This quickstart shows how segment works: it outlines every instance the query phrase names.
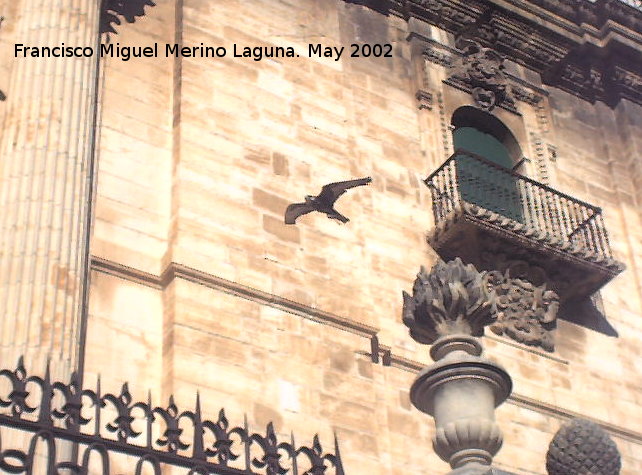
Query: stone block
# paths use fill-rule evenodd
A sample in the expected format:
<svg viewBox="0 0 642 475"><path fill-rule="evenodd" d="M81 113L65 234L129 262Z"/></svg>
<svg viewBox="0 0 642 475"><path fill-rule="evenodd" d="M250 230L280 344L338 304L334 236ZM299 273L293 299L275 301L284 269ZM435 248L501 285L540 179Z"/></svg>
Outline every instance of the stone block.
<svg viewBox="0 0 642 475"><path fill-rule="evenodd" d="M301 242L300 233L298 228L292 225L287 225L281 220L268 215L263 215L263 229L269 233L274 235L280 239L285 241L292 242L297 244Z"/></svg>

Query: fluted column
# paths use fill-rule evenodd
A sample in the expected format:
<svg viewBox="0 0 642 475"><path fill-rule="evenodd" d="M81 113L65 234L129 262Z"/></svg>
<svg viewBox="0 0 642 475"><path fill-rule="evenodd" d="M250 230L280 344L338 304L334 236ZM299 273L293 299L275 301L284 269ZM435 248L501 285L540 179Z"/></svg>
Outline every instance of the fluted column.
<svg viewBox="0 0 642 475"><path fill-rule="evenodd" d="M502 446L502 433L494 418L494 411L510 394L512 387L511 378L502 367L482 356L482 344L474 337L483 335L484 326L493 322L492 306L495 296L483 274L478 273L473 265L465 265L458 259L445 264L440 262L428 273L422 268L414 284L412 296L404 292L403 322L409 327L411 336L420 343L432 344L430 353L435 363L422 370L411 387L410 400L417 409L434 417L436 429L433 444L436 453L454 469L450 475L486 475L492 473L490 467L494 456Z"/></svg>
<svg viewBox="0 0 642 475"><path fill-rule="evenodd" d="M0 218L0 337L2 365L12 366L20 354L24 354L27 365L35 371L50 357L54 373L65 373L77 366L79 357L80 321L88 241L88 208L91 197L97 84L97 57L99 0L24 0L8 2L4 11L13 13L5 19L2 35L4 42L29 46L89 46L95 50L92 57L37 58L12 56L10 79L2 88L7 97L0 141L0 203L2 211Z"/></svg>

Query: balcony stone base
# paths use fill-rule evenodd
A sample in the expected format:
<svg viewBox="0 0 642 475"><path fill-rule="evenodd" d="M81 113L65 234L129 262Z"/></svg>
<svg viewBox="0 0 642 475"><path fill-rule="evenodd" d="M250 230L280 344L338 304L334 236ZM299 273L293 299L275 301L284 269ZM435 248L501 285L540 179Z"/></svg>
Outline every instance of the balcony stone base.
<svg viewBox="0 0 642 475"><path fill-rule="evenodd" d="M473 204L463 202L442 219L428 236L427 241L444 261L459 257L465 262L474 264L478 270L509 272L511 277L527 280L537 287L546 284L547 288L557 293L561 303L583 300L593 294L624 269L624 265L613 259L599 254L585 248L573 241L553 236L545 231L539 230Z"/></svg>

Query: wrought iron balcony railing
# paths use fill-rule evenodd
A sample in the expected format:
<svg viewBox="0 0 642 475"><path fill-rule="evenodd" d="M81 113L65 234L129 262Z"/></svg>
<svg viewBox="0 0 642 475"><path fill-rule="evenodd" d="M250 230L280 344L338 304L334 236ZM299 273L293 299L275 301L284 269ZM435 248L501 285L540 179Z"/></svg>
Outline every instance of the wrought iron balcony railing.
<svg viewBox="0 0 642 475"><path fill-rule="evenodd" d="M565 262L583 268L578 274L595 271L598 275L588 276L587 289L579 293L590 294L623 269L622 265L613 258L600 208L579 200L465 150L459 150L424 181L431 191L435 226L429 241L443 258L450 259L459 256L483 268L487 267L475 256L491 251L485 243L503 240L501 246L495 246L493 252L504 252L509 247L529 250L530 265L546 268L546 261ZM506 257L513 259L525 259L524 252L520 251L521 257ZM564 287L563 277L556 287ZM550 270L559 274L557 269Z"/></svg>
<svg viewBox="0 0 642 475"><path fill-rule="evenodd" d="M426 183L431 190L433 202L433 212L436 220L442 220L459 205L463 202L471 203L545 233L552 239L562 243L566 242L571 247L583 248L605 257L612 257L607 235L600 208L574 198L467 151L459 150L437 170L426 179Z"/></svg>

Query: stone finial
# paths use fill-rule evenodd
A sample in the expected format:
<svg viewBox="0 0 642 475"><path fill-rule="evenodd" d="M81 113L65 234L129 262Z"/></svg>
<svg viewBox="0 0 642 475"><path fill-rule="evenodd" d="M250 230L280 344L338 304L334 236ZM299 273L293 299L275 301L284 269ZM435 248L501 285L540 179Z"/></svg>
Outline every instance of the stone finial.
<svg viewBox="0 0 642 475"><path fill-rule="evenodd" d="M616 445L606 432L598 425L590 421L578 418L565 423L558 431L550 443L546 458L546 466L549 475L619 475L621 466L620 455Z"/></svg>
<svg viewBox="0 0 642 475"><path fill-rule="evenodd" d="M422 267L414 283L412 296L403 291L403 322L409 328L411 337L421 344L432 344L437 338L453 334L463 334L482 337L484 327L494 321L490 310L493 296L484 282L483 277L472 264L464 265L460 258L447 262L438 262L429 273Z"/></svg>

